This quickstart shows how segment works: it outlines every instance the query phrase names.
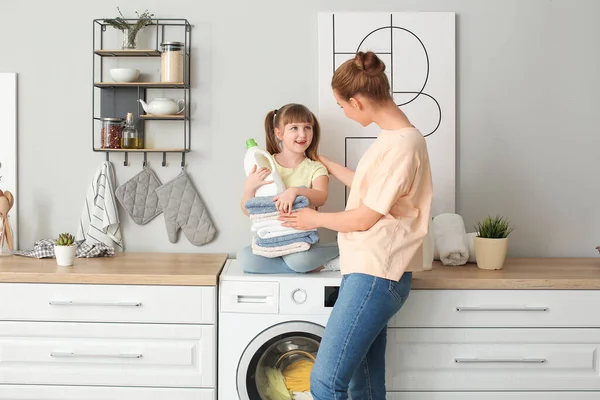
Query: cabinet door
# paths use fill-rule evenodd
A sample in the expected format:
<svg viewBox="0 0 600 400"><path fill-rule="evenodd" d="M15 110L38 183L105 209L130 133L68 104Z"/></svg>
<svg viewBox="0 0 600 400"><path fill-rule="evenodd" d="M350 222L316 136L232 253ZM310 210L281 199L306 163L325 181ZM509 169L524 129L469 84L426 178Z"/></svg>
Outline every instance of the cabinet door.
<svg viewBox="0 0 600 400"><path fill-rule="evenodd" d="M33 321L108 322L143 323L179 323L214 324L216 311L216 287L185 286L119 285L36 284L0 283L0 320L13 321Z"/></svg>
<svg viewBox="0 0 600 400"><path fill-rule="evenodd" d="M588 305L600 303L600 291L570 290L413 290L402 308L387 326L402 328L443 327L519 327L523 328L534 327L593 327L600 328L600 313L589 312Z"/></svg>
<svg viewBox="0 0 600 400"><path fill-rule="evenodd" d="M452 393L436 392L422 392L418 393L402 392L389 393L385 396L387 400L563 400L567 399L572 400L595 400L600 398L600 392L456 392Z"/></svg>
<svg viewBox="0 0 600 400"><path fill-rule="evenodd" d="M215 327L207 325L181 325L67 323L0 322L0 384L31 384L178 387L214 388L216 381Z"/></svg>
<svg viewBox="0 0 600 400"><path fill-rule="evenodd" d="M19 385L0 385L0 398L4 400L174 400L216 400L215 391L212 389L187 389L165 388L126 388L104 387L62 386L41 386L33 385L29 386Z"/></svg>
<svg viewBox="0 0 600 400"><path fill-rule="evenodd" d="M600 329L396 329L388 329L388 340L386 357L387 367L387 389L392 391L509 391L600 390L600 377L598 373L598 354L600 350Z"/></svg>

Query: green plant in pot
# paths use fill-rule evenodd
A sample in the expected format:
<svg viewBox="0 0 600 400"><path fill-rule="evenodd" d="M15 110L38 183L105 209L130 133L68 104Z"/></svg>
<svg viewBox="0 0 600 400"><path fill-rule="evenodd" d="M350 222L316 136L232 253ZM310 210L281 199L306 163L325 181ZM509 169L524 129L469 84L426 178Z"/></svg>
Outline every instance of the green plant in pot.
<svg viewBox="0 0 600 400"><path fill-rule="evenodd" d="M482 221L476 221L475 228L477 235L474 239L475 258L479 268L487 270L496 270L500 269L504 266L504 262L506 258L508 247L508 236L514 229L506 218L498 215L494 217L488 216Z"/></svg>
<svg viewBox="0 0 600 400"><path fill-rule="evenodd" d="M118 7L116 8L121 16L110 19L104 19L103 22L123 32L123 40L122 49L124 50L137 49L137 35L142 28L152 23L153 14L146 10L141 14L136 10L137 19L126 19Z"/></svg>
<svg viewBox="0 0 600 400"><path fill-rule="evenodd" d="M56 260L59 266L73 266L75 257L77 245L75 243L75 238L71 234L67 233L61 233L55 243L54 247Z"/></svg>

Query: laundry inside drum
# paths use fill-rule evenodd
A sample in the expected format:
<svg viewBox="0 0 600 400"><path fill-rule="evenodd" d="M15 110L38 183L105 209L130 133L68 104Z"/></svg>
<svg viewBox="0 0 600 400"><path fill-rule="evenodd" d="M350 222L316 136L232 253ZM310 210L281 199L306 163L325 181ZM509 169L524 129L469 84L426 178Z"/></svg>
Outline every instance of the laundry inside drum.
<svg viewBox="0 0 600 400"><path fill-rule="evenodd" d="M294 393L308 393L310 389L310 376L320 343L314 339L303 336L291 336L274 343L263 353L258 363L255 376L256 384L261 400L295 400Z"/></svg>

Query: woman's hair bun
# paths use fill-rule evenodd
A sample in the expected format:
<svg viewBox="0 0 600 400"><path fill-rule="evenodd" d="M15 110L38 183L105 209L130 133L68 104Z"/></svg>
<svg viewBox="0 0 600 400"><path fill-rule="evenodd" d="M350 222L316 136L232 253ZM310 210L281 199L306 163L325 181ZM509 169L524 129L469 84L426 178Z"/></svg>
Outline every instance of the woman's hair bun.
<svg viewBox="0 0 600 400"><path fill-rule="evenodd" d="M354 63L359 70L364 71L364 73L371 76L375 76L380 74L385 71L385 65L378 57L374 52L370 51L366 52L358 52L355 57Z"/></svg>

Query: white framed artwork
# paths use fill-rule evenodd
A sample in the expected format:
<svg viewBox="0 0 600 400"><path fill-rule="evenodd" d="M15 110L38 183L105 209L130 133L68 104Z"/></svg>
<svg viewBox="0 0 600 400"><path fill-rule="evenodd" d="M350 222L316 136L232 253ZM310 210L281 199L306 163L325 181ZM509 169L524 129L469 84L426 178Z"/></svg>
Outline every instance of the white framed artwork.
<svg viewBox="0 0 600 400"><path fill-rule="evenodd" d="M9 218L13 235L13 248L18 250L18 213L17 206L18 202L17 179L17 73L0 73L0 189L4 191L8 190L15 196L15 201L13 206L9 213Z"/></svg>
<svg viewBox="0 0 600 400"><path fill-rule="evenodd" d="M393 96L397 104L426 138L431 164L434 189L432 215L446 212L455 213L455 140L456 136L455 75L455 14L451 12L330 12L319 14L319 102L318 117L323 130L321 153L343 161L350 169L355 169L361 156L379 133L378 127L373 124L366 128L347 118L334 99L331 88L331 79L336 68L345 61L354 57L357 51L373 51L384 61ZM332 193L332 200L345 199L343 195Z"/></svg>

